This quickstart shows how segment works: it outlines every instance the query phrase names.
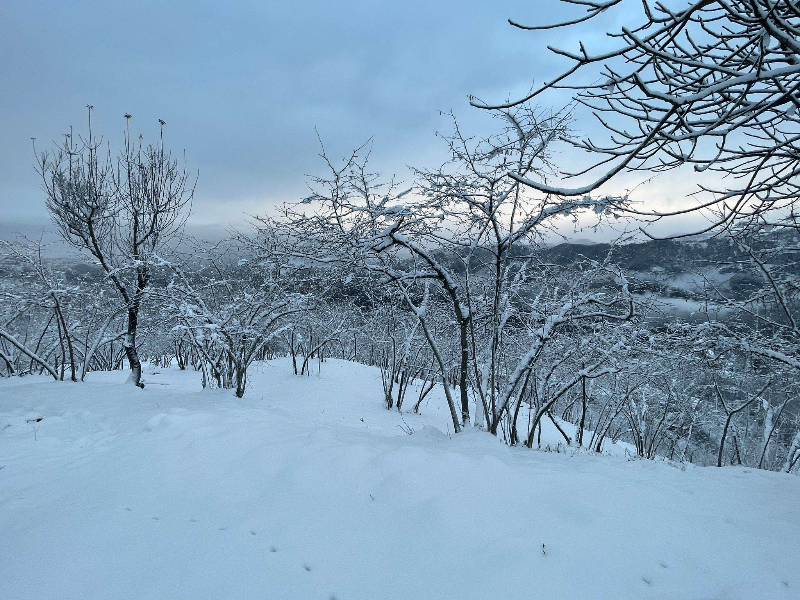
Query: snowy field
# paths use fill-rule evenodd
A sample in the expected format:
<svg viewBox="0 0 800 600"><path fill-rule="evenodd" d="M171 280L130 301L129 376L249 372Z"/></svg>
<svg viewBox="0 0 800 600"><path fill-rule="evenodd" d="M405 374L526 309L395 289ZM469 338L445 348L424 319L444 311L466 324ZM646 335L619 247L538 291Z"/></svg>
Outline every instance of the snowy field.
<svg viewBox="0 0 800 600"><path fill-rule="evenodd" d="M188 599L264 599L343 600L418 599L647 600L763 600L800 598L800 478L741 468L689 468L626 457L623 448L604 456L572 451L566 454L511 448L479 431L450 436L445 402L434 396L418 415L384 411L379 373L374 369L340 361L325 362L320 375L294 377L286 360L254 366L245 398L237 400L230 391L202 391L198 373L147 369L145 391L122 385L126 373L94 373L82 385L31 377L0 381L0 600ZM558 433L545 429L545 442L558 443Z"/></svg>

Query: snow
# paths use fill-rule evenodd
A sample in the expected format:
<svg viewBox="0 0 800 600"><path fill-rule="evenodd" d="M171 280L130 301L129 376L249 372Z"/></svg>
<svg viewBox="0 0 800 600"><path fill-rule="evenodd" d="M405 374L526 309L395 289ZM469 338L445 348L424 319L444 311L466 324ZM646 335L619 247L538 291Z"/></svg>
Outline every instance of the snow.
<svg viewBox="0 0 800 600"><path fill-rule="evenodd" d="M617 447L614 455L542 452L510 447L472 426L459 435L448 435L449 410L439 393L416 415L385 411L378 370L332 359L310 377L293 376L288 360L255 365L245 397L237 400L231 391L201 390L197 372L146 369L144 391L123 384L125 372L91 373L83 384L29 377L0 380L0 599L165 599L483 599L500 597L584 600L699 599L800 599L800 575L795 561L800 553L800 480L795 476L741 468L694 468L628 457ZM543 440L554 445L561 439L554 428L544 430Z"/></svg>

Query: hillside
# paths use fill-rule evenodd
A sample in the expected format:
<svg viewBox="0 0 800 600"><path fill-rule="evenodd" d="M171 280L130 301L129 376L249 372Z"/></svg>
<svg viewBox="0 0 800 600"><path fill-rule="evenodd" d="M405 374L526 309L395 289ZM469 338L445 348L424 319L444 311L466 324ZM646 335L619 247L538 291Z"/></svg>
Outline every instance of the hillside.
<svg viewBox="0 0 800 600"><path fill-rule="evenodd" d="M797 557L800 553L799 479L794 476L741 468L693 468L627 457L624 446L611 446L609 455L547 452L508 447L482 431L448 435L446 406L434 392L417 416L383 410L379 372L366 366L331 359L309 378L294 377L284 359L254 366L248 394L239 401L229 391L201 390L197 372L147 369L145 391L122 385L126 372L92 373L84 385L27 377L0 381L0 595L4 600L148 598L329 600L534 598L581 600L705 599L776 600L800 597ZM547 428L542 443L555 447L561 437Z"/></svg>

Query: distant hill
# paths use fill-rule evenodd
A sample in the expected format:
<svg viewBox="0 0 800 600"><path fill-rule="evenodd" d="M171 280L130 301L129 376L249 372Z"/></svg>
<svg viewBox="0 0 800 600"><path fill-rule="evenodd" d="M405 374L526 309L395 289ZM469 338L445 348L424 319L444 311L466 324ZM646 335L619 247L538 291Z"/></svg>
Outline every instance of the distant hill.
<svg viewBox="0 0 800 600"><path fill-rule="evenodd" d="M729 240L723 238L698 241L658 240L615 246L611 260L626 271L645 272L657 270L676 275L709 264L716 264L738 260L744 258L738 250ZM589 244L569 242L544 249L542 253L551 262L562 265L574 264L583 259L603 261L608 254L612 246L606 243L596 244Z"/></svg>

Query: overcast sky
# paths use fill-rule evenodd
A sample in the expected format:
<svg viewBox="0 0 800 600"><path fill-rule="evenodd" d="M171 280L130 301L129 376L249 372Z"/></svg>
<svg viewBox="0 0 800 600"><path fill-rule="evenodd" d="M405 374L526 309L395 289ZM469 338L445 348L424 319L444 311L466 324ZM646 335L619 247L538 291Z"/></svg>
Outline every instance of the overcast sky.
<svg viewBox="0 0 800 600"><path fill-rule="evenodd" d="M383 173L407 176L406 165L431 166L442 161L442 147L433 134L448 123L438 112L454 109L465 127L481 129L485 114L468 106L468 93L489 100L518 94L561 67L544 48L547 43L571 46L564 33L530 34L508 26L507 18L528 22L553 21L566 13L556 0L426 1L213 1L5 0L0 3L0 203L3 230L47 224L43 198L34 168L31 138L43 149L72 126L85 127L86 104L93 104L96 129L113 142L119 141L126 111L133 115L132 128L154 140L160 119L166 120L166 141L173 150L186 150L189 166L200 171L192 221L196 227L222 228L243 223L243 215L267 212L269 206L299 199L305 191L305 174L320 172L315 127L337 157L374 135L373 157Z"/></svg>

